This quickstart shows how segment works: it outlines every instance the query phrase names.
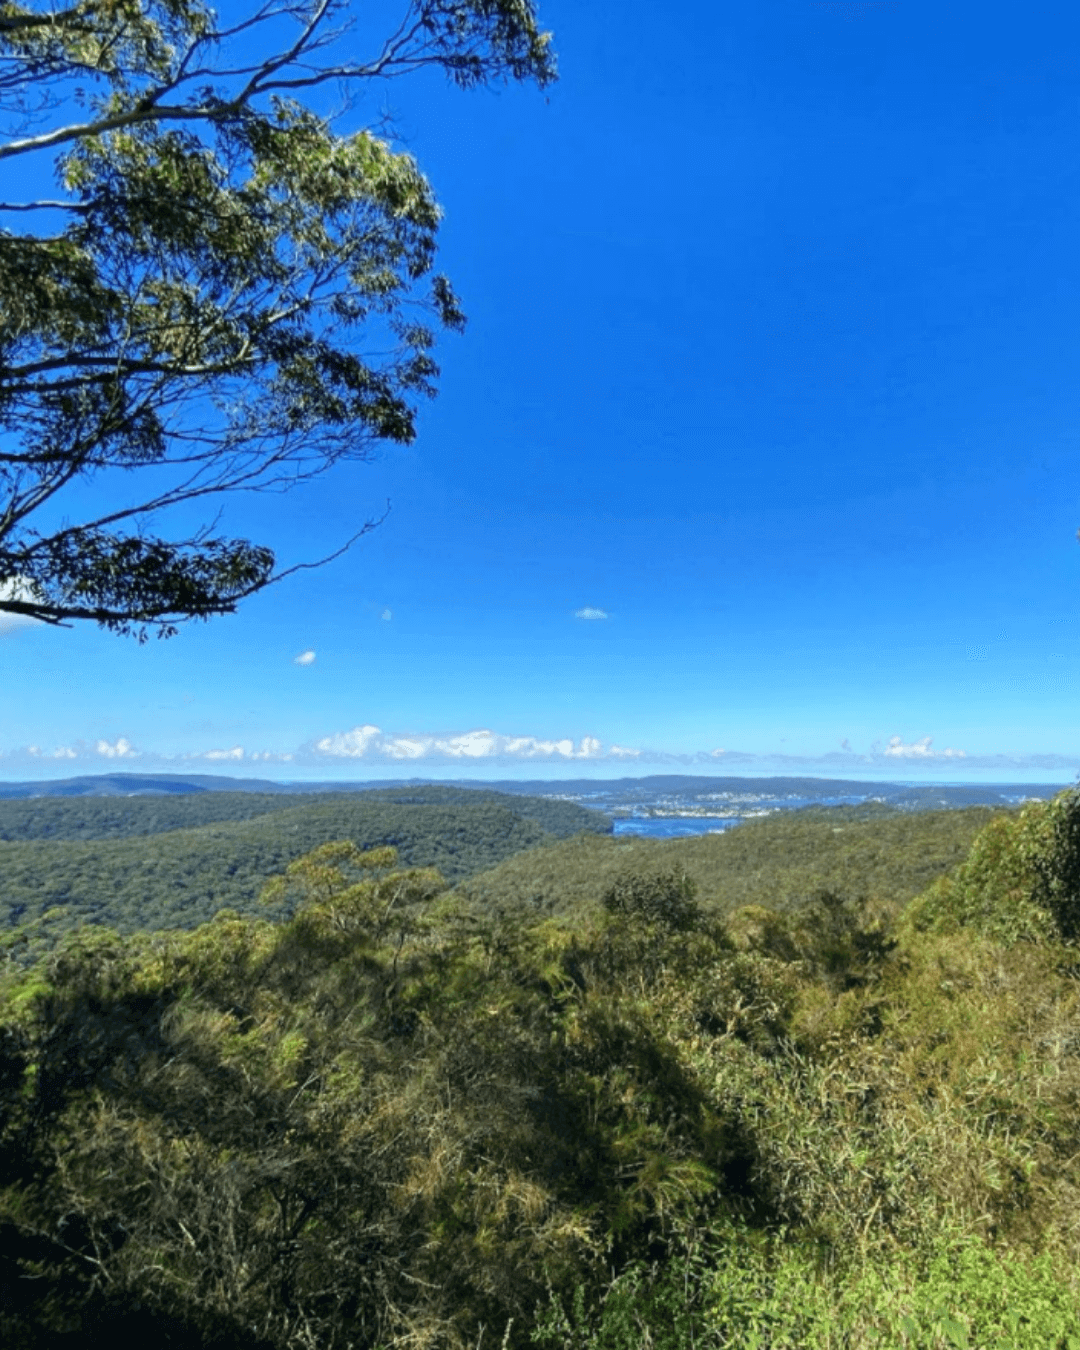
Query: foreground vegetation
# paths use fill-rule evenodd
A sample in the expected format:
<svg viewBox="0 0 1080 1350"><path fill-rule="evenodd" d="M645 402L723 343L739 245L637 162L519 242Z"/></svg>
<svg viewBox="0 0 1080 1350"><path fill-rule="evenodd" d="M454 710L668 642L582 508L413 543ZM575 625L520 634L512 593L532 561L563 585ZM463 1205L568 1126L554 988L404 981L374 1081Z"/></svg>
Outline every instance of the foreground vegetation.
<svg viewBox="0 0 1080 1350"><path fill-rule="evenodd" d="M194 930L118 935L99 925L75 931L28 969L10 969L0 989L0 1339L17 1350L54 1343L111 1344L127 1333L166 1345L378 1350L553 1347L558 1350L844 1347L1080 1347L1080 793L983 817L964 852L945 867L968 812L874 819L827 811L765 821L713 838L642 847L610 839L567 839L452 888L432 868L402 868L393 850L332 842L293 862L264 890L267 918L225 913ZM552 855L561 849L577 888L560 899L551 882ZM588 858L604 863L590 891Z"/></svg>

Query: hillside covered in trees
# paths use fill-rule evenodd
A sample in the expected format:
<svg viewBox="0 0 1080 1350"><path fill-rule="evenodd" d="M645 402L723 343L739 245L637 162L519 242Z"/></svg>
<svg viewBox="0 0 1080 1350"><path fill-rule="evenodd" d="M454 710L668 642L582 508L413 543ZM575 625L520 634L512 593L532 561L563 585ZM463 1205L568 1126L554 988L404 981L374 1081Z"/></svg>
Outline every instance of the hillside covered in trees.
<svg viewBox="0 0 1080 1350"><path fill-rule="evenodd" d="M124 932L196 927L223 909L255 914L263 884L298 857L327 842L347 838L360 848L394 846L405 866L437 867L448 881L458 881L520 852L582 832L610 832L612 823L604 815L564 802L427 785L415 788L313 796L208 793L158 798L90 797L0 801L0 940L6 937L9 953L21 960L65 932L92 922Z"/></svg>
<svg viewBox="0 0 1080 1350"><path fill-rule="evenodd" d="M91 922L123 933L197 927L222 910L282 919L288 908L267 909L259 899L264 883L298 857L323 844L345 838L360 848L394 846L404 867L435 867L477 913L515 915L518 922L560 913L571 924L579 910L595 912L606 888L626 871L681 867L691 877L705 905L717 913L748 904L795 907L822 884L898 907L963 858L974 837L994 813L985 806L933 812L905 812L877 804L775 813L723 833L669 841L611 834L611 821L600 813L563 801L430 785L314 797L233 792L138 798L95 797L0 801L0 924L10 958L23 962L53 945L64 933Z"/></svg>

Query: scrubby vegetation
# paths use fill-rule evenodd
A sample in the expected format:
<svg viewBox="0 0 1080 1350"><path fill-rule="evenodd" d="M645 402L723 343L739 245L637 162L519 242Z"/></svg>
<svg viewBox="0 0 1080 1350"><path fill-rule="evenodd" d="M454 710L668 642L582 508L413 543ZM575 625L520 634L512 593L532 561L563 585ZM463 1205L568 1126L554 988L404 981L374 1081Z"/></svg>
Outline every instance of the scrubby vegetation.
<svg viewBox="0 0 1080 1350"><path fill-rule="evenodd" d="M10 968L0 988L0 1340L18 1350L58 1343L111 1345L127 1333L161 1345L263 1347L267 1350L526 1350L693 1350L967 1346L1077 1350L1080 1344L1080 959L1077 949L1080 792L1011 812L868 818L829 811L769 819L720 836L655 845L579 837L523 855L453 888L432 868L404 867L392 848L329 842L289 864L263 891L266 918L226 913L193 930L119 935L101 926L80 928L26 969ZM560 898L554 879L558 855L575 887Z"/></svg>

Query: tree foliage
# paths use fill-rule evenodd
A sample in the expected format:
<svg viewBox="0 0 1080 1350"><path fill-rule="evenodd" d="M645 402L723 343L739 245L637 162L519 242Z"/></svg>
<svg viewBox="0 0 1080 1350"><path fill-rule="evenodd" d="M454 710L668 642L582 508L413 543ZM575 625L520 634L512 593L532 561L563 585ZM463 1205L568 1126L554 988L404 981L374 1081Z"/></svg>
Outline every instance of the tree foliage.
<svg viewBox="0 0 1080 1350"><path fill-rule="evenodd" d="M121 632L172 634L178 621L226 612L280 576L270 547L217 535L215 523L173 540L152 533L155 518L171 508L238 490L284 490L344 459L364 460L379 441L407 444L415 437L415 398L434 394L433 332L423 315L460 331L465 319L447 277L433 273L440 209L416 161L371 129L344 132L311 104L326 86L348 89L432 65L463 89L509 78L545 85L556 77L549 35L538 28L534 0L403 0L401 23L367 62L352 58L357 44L344 0L268 0L228 22L199 0L83 0L71 6L0 4L0 161L6 174L26 160L30 178L51 162L61 192L0 206L0 610L54 623L83 618ZM37 520L69 499L68 488L106 475L113 504L41 531ZM145 488L121 495L137 470Z"/></svg>
<svg viewBox="0 0 1080 1350"><path fill-rule="evenodd" d="M907 912L904 923L925 931L954 932L968 925L1005 942L1046 940L1049 936L1075 945L1080 937L1080 791L1071 787L1047 802L1028 803L1018 814L994 819L976 839L968 857L955 872L941 877Z"/></svg>
<svg viewBox="0 0 1080 1350"><path fill-rule="evenodd" d="M630 921L637 920L647 924L659 924L674 931L690 931L700 922L701 912L695 900L697 886L683 870L673 870L665 874L643 875L636 873L621 877L608 888L603 897L603 905L610 915Z"/></svg>

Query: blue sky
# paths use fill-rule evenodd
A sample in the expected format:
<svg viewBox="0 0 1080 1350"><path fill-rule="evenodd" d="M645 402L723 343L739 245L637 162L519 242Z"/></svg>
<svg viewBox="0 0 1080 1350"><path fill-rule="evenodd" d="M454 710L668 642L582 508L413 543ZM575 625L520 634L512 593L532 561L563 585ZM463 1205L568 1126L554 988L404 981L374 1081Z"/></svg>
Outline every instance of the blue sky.
<svg viewBox="0 0 1080 1350"><path fill-rule="evenodd" d="M226 616L143 646L85 625L68 631L9 621L1 629L0 778L42 778L126 768L301 779L616 777L657 772L1069 783L1080 773L1080 543L1080 80L1080 21L1073 7L776 0L741 5L541 2L541 22L554 31L562 78L545 95L525 85L462 94L433 73L403 78L374 91L342 129L373 123L384 105L445 207L438 267L450 274L470 323L439 341L440 397L421 408L416 445L332 473L290 495L233 501L220 528L274 545L282 565L320 557L392 501L387 521L331 566L294 575ZM373 48L395 3L357 10Z"/></svg>

